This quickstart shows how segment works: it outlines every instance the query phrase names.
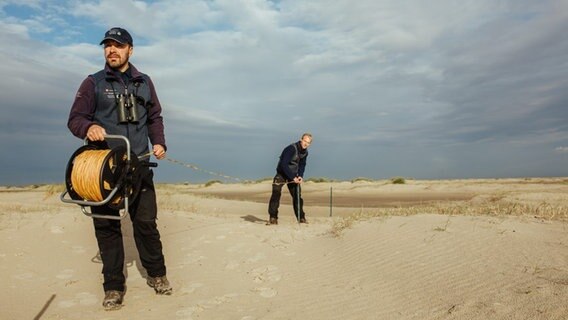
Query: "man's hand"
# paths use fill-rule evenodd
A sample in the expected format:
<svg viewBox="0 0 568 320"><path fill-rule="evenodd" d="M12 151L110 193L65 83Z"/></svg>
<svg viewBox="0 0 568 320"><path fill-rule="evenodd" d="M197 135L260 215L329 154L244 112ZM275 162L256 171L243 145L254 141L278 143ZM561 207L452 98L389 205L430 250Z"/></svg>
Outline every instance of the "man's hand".
<svg viewBox="0 0 568 320"><path fill-rule="evenodd" d="M95 124L92 124L88 129L86 137L91 141L103 141L105 138L106 132L104 128L99 125Z"/></svg>
<svg viewBox="0 0 568 320"><path fill-rule="evenodd" d="M155 157L159 160L164 159L166 156L166 152L163 146L158 144L154 145L153 146L153 153Z"/></svg>
<svg viewBox="0 0 568 320"><path fill-rule="evenodd" d="M301 177L295 177L293 181L295 182L293 183L300 184L303 182L303 178Z"/></svg>

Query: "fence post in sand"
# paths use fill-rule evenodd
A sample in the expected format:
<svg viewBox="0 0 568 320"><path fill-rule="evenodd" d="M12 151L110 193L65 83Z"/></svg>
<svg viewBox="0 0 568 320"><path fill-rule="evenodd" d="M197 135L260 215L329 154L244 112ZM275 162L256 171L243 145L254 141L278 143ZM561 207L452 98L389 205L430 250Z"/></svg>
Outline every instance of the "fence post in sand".
<svg viewBox="0 0 568 320"><path fill-rule="evenodd" d="M330 186L330 198L329 203L330 211L329 216L332 217L332 192L333 188L334 187Z"/></svg>

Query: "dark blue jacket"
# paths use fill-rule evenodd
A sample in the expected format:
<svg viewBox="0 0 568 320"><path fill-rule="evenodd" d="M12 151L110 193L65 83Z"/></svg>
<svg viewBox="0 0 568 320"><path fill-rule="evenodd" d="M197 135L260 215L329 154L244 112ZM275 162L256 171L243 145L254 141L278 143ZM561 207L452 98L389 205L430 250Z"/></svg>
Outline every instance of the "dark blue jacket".
<svg viewBox="0 0 568 320"><path fill-rule="evenodd" d="M299 141L288 145L282 152L276 169L277 173L281 175L290 181L297 177L303 177L304 172L307 160L308 152L307 148L303 150Z"/></svg>

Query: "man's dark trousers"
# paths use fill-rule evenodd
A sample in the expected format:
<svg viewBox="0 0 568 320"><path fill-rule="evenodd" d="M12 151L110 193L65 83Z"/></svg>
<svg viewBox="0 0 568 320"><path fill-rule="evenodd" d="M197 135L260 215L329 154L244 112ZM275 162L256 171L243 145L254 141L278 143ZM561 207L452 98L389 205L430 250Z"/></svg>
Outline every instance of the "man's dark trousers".
<svg viewBox="0 0 568 320"><path fill-rule="evenodd" d="M133 229L133 234L142 265L146 269L148 276L155 277L167 275L160 237L156 222L157 212L156 196L153 181L153 172L148 169L141 180L140 192L136 200L129 207L129 213ZM125 255L121 229L121 221L117 220L98 218L93 218L95 232L103 265L104 282L103 287L105 291L112 290L125 291L125 277L123 272ZM111 210L107 207L92 207L92 213L108 215L118 215L117 211Z"/></svg>
<svg viewBox="0 0 568 320"><path fill-rule="evenodd" d="M278 174L273 178L272 190L272 194L269 202L269 206L268 211L271 218L278 218L278 210L280 202L281 197L281 193L282 187L286 184L290 193L292 197L294 210L296 218L298 217L298 184L292 183L287 183L287 181L282 175ZM303 200L300 192L300 206L301 210L300 219L305 219L305 213L303 209Z"/></svg>

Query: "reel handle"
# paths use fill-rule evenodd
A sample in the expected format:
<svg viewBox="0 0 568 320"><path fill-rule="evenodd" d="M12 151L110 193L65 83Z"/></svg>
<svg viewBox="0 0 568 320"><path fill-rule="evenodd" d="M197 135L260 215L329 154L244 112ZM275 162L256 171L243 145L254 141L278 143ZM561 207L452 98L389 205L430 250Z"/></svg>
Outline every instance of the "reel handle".
<svg viewBox="0 0 568 320"><path fill-rule="evenodd" d="M145 162L140 165L148 167L154 167L152 168L158 167L158 163L152 162Z"/></svg>

